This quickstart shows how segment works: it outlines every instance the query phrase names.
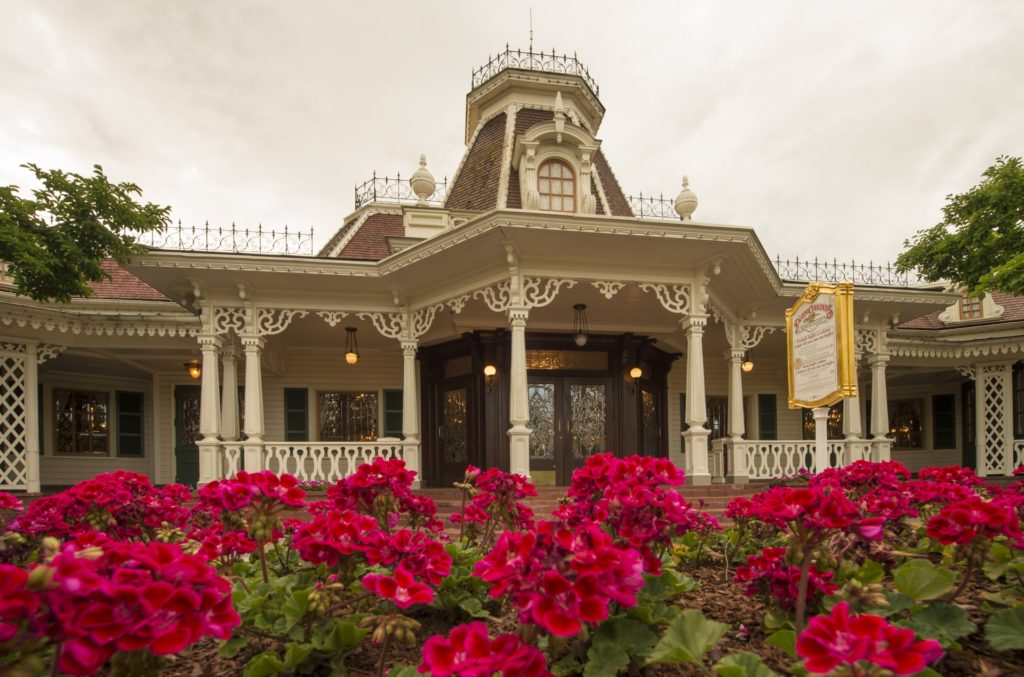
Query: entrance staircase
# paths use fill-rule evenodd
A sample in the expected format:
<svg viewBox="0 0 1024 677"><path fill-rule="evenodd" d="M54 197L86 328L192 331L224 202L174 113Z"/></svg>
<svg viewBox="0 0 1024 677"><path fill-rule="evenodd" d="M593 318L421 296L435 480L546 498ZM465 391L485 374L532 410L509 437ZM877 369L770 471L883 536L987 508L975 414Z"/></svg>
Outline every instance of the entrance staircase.
<svg viewBox="0 0 1024 677"><path fill-rule="evenodd" d="M725 521L724 512L729 501L738 496L748 497L768 487L767 483L756 482L747 484L716 484L705 486L688 486L680 488L680 493L696 508L700 509L721 522ZM453 529L448 517L461 511L462 502L462 491L454 488L426 488L418 491L420 495L430 497L436 504L438 511L438 518L442 520L449 532L458 533L457 525ZM536 519L549 519L552 511L559 505L559 501L565 497L567 487L555 486L537 486L537 496L527 498L523 502L533 509Z"/></svg>

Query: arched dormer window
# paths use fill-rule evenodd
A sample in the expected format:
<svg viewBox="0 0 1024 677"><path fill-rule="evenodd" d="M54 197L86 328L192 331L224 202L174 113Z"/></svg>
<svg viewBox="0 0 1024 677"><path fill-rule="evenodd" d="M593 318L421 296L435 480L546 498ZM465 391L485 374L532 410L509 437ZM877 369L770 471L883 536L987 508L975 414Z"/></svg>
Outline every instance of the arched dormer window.
<svg viewBox="0 0 1024 677"><path fill-rule="evenodd" d="M559 159L548 159L541 164L538 173L538 183L539 205L540 209L545 210L571 213L576 211L576 201L575 176L571 166Z"/></svg>

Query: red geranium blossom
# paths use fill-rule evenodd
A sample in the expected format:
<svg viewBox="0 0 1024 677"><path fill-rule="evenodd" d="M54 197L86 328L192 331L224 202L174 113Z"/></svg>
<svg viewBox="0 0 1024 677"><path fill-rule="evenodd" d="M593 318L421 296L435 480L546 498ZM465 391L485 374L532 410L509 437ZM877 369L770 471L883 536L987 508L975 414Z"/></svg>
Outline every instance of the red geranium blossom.
<svg viewBox="0 0 1024 677"><path fill-rule="evenodd" d="M796 645L797 654L806 660L804 666L810 673L827 674L840 665L854 666L863 661L882 667L898 675L915 674L944 655L941 646L936 640L916 640L913 630L893 626L880 616L868 614L850 615L847 602L843 601L834 606L830 615L817 616L810 619L807 629L798 637Z"/></svg>
<svg viewBox="0 0 1024 677"><path fill-rule="evenodd" d="M503 634L491 639L486 625L479 620L453 628L448 638L437 635L427 639L423 649L423 661L418 667L418 673L429 673L435 677L448 677L454 675L465 677L490 677L498 671L504 677L550 677L544 656L536 647L524 644L516 634Z"/></svg>
<svg viewBox="0 0 1024 677"><path fill-rule="evenodd" d="M416 604L427 604L433 601L434 597L433 591L428 585L415 581L411 573L399 566L393 576L377 574L368 574L363 577L362 584L366 590L392 601L401 609L405 609Z"/></svg>

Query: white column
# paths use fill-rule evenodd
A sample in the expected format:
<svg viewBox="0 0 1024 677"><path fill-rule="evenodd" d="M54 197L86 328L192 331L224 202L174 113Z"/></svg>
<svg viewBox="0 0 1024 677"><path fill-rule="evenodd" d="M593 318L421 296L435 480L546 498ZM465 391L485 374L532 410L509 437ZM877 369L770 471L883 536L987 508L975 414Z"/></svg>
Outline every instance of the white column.
<svg viewBox="0 0 1024 677"><path fill-rule="evenodd" d="M726 458L728 467L725 480L734 483L746 483L748 479L748 473L746 461L746 454L742 439L745 433L745 416L742 381L742 364L744 356L744 351L734 349L726 352L726 359L729 366L729 378L728 401L729 406L728 431L730 438L726 443Z"/></svg>
<svg viewBox="0 0 1024 677"><path fill-rule="evenodd" d="M528 427L529 419L528 391L526 362L525 329L529 311L525 308L513 308L508 311L511 330L511 352L509 413L510 427L508 434L510 441L510 471L530 478L529 457L529 440L532 430Z"/></svg>
<svg viewBox="0 0 1024 677"><path fill-rule="evenodd" d="M815 426L815 465L813 472L820 473L830 466L829 460L828 437L827 423L829 411L829 407L817 407L812 409Z"/></svg>
<svg viewBox="0 0 1024 677"><path fill-rule="evenodd" d="M889 432L888 403L886 381L886 366L889 360L889 356L885 354L874 354L868 360L872 374L872 414L871 418L873 446L873 461L890 461L890 449L891 443L887 436Z"/></svg>
<svg viewBox="0 0 1024 677"><path fill-rule="evenodd" d="M401 340L403 359L403 408L402 412L403 454L407 469L418 473L413 487L419 488L422 484L421 453L419 421L419 402L417 385L416 354L418 346L418 340Z"/></svg>
<svg viewBox="0 0 1024 677"><path fill-rule="evenodd" d="M25 345L25 386L23 395L25 404L25 444L27 493L39 493L41 489L40 462L39 418L40 414L38 406L38 343L34 341L28 341Z"/></svg>
<svg viewBox="0 0 1024 677"><path fill-rule="evenodd" d="M854 387L857 388L858 396L848 397L843 401L843 432L845 440L843 445L849 464L863 459L860 452L861 445L857 444L863 432L862 428L861 411L857 367L857 362L855 358L855 367L853 371ZM843 465L842 458L839 465Z"/></svg>
<svg viewBox="0 0 1024 677"><path fill-rule="evenodd" d="M705 381L702 348L702 336L707 317L703 315L691 315L681 320L687 340L686 370L686 422L689 428L682 434L685 445L685 463L686 483L693 485L704 485L712 483L708 465L708 438L710 431L705 428L707 417L705 395Z"/></svg>
<svg viewBox="0 0 1024 677"><path fill-rule="evenodd" d="M220 447L220 406L218 354L222 341L221 337L211 334L203 334L198 337L202 353L202 369L200 403L200 432L202 436L198 443L199 451L199 484L203 485L217 479L218 455Z"/></svg>
<svg viewBox="0 0 1024 677"><path fill-rule="evenodd" d="M245 356L245 433L247 438L244 444L244 469L249 472L257 472L264 469L262 451L264 430L261 355L266 340L261 337L249 335L242 338Z"/></svg>
<svg viewBox="0 0 1024 677"><path fill-rule="evenodd" d="M236 441L239 437L239 413L236 356L235 345L229 341L222 348L222 372L221 427L221 438L225 441Z"/></svg>

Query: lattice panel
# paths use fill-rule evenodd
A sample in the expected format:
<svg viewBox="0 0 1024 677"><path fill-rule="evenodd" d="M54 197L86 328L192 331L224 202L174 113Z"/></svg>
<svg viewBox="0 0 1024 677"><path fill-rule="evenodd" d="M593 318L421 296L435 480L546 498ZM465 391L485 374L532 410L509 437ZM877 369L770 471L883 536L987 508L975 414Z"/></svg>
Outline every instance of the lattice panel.
<svg viewBox="0 0 1024 677"><path fill-rule="evenodd" d="M994 373L985 373L982 378L983 402L985 427L983 441L983 468L986 475L1004 473L1006 466L1005 431L1006 433L1004 412L1007 394L1002 373L996 370Z"/></svg>
<svg viewBox="0 0 1024 677"><path fill-rule="evenodd" d="M0 490L27 490L28 474L26 448L27 415L25 402L26 386L26 369L24 347L19 351L7 351L8 344L3 344L4 349L0 354Z"/></svg>

